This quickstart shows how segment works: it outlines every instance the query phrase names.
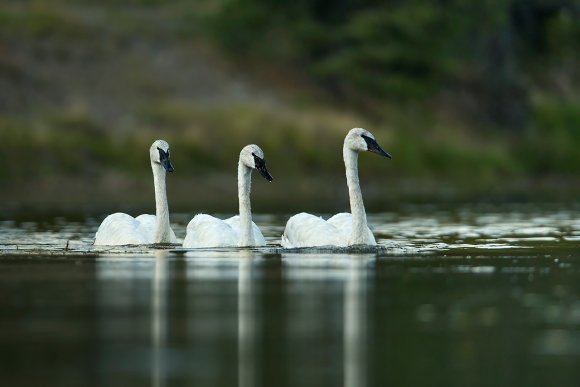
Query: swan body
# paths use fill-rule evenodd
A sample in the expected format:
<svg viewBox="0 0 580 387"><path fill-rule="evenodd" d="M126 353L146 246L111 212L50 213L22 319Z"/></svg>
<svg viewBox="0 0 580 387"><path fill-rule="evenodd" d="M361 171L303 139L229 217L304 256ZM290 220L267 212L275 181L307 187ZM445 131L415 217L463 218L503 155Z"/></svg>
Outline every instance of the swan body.
<svg viewBox="0 0 580 387"><path fill-rule="evenodd" d="M366 214L362 197L358 175L358 152L369 151L391 159L389 154L380 148L372 134L361 128L355 128L350 130L345 138L343 150L351 213L339 213L327 220L311 214L303 213L292 216L288 221L281 239L281 245L285 248L328 246L344 247L354 245L376 245L376 241L367 224Z"/></svg>
<svg viewBox="0 0 580 387"><path fill-rule="evenodd" d="M266 241L257 225L252 221L250 201L251 183L251 173L253 169L257 169L263 177L269 181L273 180L266 168L263 151L256 145L251 144L241 150L238 166L238 186L239 208L240 214L224 220L205 214L198 214L188 224L185 238L183 242L183 247L190 248L231 247L264 246Z"/></svg>
<svg viewBox="0 0 580 387"><path fill-rule="evenodd" d="M135 245L161 243L177 243L177 239L169 223L169 215L165 182L166 173L174 170L169 157L169 145L164 140L156 140L150 148L150 157L154 180L156 207L156 215L143 214L134 218L126 213L117 213L107 216L100 225L95 236L95 245Z"/></svg>
<svg viewBox="0 0 580 387"><path fill-rule="evenodd" d="M306 213L301 213L291 217L288 221L282 239L281 245L285 248L305 247L330 246L344 247L348 246L353 227L352 214L348 213L339 213L326 220L321 217ZM377 244L370 229L366 227L367 233L365 243L361 244L373 245Z"/></svg>
<svg viewBox="0 0 580 387"><path fill-rule="evenodd" d="M184 247L193 248L232 247L239 246L241 234L240 231L240 216L238 215L232 217L224 220L205 214L197 214L189 223L187 227L187 234L183 244ZM248 246L264 246L266 243L265 239L258 226L252 221L253 244Z"/></svg>

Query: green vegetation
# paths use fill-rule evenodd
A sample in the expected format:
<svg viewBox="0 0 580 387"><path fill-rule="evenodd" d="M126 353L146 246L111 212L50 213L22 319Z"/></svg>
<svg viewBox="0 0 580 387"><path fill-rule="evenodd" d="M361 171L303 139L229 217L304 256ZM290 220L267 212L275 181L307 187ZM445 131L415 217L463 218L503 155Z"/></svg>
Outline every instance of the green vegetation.
<svg viewBox="0 0 580 387"><path fill-rule="evenodd" d="M571 139L569 133L579 135L574 129L580 122L580 117L574 107L546 106L538 109L538 119L547 130L532 131L518 141L506 143L497 132L478 137L469 130L457 128L453 131L439 124L436 117L400 114L395 121L383 124L366 122L356 115L328 110L310 110L302 109L278 111L269 107L243 104L224 107L202 107L175 103L153 105L144 109L142 116L149 125L128 129L122 134L111 136L86 114L77 112L50 115L42 125L28 127L26 121L8 120L0 122L4 144L11 144L1 154L5 166L0 173L5 178L24 176L33 177L57 172L66 175L95 174L111 168L133 174L149 175L149 169L143 166L147 156L146 150L152 140L161 136L170 142L183 173L231 172L240 149L246 143L257 142L267 151L269 164L284 174L295 177L314 167L321 173L342 174L341 142L347 128L361 126L372 128L385 148L395 155L392 165L386 168L382 159L371 157L363 159L364 173L421 179L446 179L457 184L467 183L476 177L479 183L494 184L506 178L515 178L524 173L531 173L535 176L550 175L556 169L561 176L574 176L580 162L580 155L576 147L578 139ZM414 128L420 120L420 129ZM391 125L397 125L394 132Z"/></svg>
<svg viewBox="0 0 580 387"><path fill-rule="evenodd" d="M148 181L147 148L156 137L170 141L179 174L207 179L219 174L234 175L238 151L248 142L262 145L274 175L289 188L307 175L325 177L308 181L312 189L342 179L341 141L349 127L368 127L395 158L389 163L374 157L361 158L363 179L378 175L402 186L485 192L520 181L526 187L556 182L572 191L580 192L580 50L580 10L574 1L507 0L503 2L426 1L403 2L328 0L281 2L261 0L185 1L134 0L127 2L84 0L61 0L50 2L9 0L0 4L0 136L2 143L0 176L8 187L26 179L104 177L112 174Z"/></svg>
<svg viewBox="0 0 580 387"><path fill-rule="evenodd" d="M449 88L460 88L474 95L482 105L479 113L486 115L491 123L522 126L526 124L529 98L547 72L574 71L580 56L574 48L580 36L580 8L571 0L541 1L466 2L459 0L451 0L439 3L426 0L399 2L342 0L338 2L327 0L282 3L263 0L226 0L212 20L214 34L222 44L237 55L253 55L260 60L289 61L305 70L311 79L334 93L340 99L365 105L370 98L413 102L432 97ZM568 81L577 81L571 74Z"/></svg>

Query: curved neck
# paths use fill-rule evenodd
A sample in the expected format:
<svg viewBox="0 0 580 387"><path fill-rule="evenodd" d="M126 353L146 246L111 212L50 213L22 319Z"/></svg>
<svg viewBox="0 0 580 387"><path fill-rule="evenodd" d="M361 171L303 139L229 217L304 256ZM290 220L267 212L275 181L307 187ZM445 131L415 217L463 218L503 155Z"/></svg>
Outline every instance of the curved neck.
<svg viewBox="0 0 580 387"><path fill-rule="evenodd" d="M366 216L358 174L358 153L345 146L343 148L343 156L345 164L347 183L349 191L349 196L352 219L352 229L349 244L367 244L367 229L368 229Z"/></svg>
<svg viewBox="0 0 580 387"><path fill-rule="evenodd" d="M252 169L248 167L240 160L238 164L238 191L239 203L240 225L240 237L239 246L250 246L254 245L254 241L252 229L252 220L250 199L251 185L251 177Z"/></svg>
<svg viewBox="0 0 580 387"><path fill-rule="evenodd" d="M169 213L166 189L166 172L163 167L155 163L151 163L154 179L156 210L156 226L154 242L157 243L171 243L171 231L169 219Z"/></svg>

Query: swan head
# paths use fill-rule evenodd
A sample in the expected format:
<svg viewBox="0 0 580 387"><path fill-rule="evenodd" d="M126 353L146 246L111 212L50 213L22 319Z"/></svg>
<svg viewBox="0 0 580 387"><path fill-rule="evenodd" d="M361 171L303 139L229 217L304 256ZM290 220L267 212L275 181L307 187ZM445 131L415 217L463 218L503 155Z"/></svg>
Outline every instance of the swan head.
<svg viewBox="0 0 580 387"><path fill-rule="evenodd" d="M158 164L164 168L168 172L173 172L174 168L171 163L170 158L170 152L169 145L166 141L162 140L156 140L150 148L150 159L153 164Z"/></svg>
<svg viewBox="0 0 580 387"><path fill-rule="evenodd" d="M251 144L243 148L240 154L240 162L252 169L256 169L262 176L270 182L274 179L267 170L263 152L261 148L255 144Z"/></svg>
<svg viewBox="0 0 580 387"><path fill-rule="evenodd" d="M354 151L359 152L364 152L368 151L386 157L391 158L391 155L383 150L378 144L373 134L366 130L362 128L354 128L349 131L346 137L344 142L345 146Z"/></svg>

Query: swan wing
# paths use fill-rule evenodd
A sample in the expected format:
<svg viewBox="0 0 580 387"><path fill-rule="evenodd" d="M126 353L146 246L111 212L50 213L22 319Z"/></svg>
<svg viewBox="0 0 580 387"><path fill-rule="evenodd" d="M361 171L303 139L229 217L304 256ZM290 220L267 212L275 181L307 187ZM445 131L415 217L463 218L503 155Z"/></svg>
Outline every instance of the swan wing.
<svg viewBox="0 0 580 387"><path fill-rule="evenodd" d="M311 247L322 246L346 246L348 241L343 237L341 232L337 227L321 218L307 213L301 213L291 217L288 221L281 241L282 247L287 248Z"/></svg>
<svg viewBox="0 0 580 387"><path fill-rule="evenodd" d="M206 214L198 214L190 221L187 227L186 237L183 242L183 247L190 248L225 247L230 247L237 246L239 235L231 226L222 220Z"/></svg>
<svg viewBox="0 0 580 387"><path fill-rule="evenodd" d="M265 246L266 244L266 240L258 226L253 222L252 221L252 225L254 240L254 245L257 246Z"/></svg>
<svg viewBox="0 0 580 387"><path fill-rule="evenodd" d="M347 238L351 236L352 230L352 213L339 213L328 219L328 223L333 225L340 230L343 235Z"/></svg>
<svg viewBox="0 0 580 387"><path fill-rule="evenodd" d="M337 227L341 232L343 236L346 240L349 240L352 234L353 220L352 213L340 213L335 215L328 220L328 223L330 223ZM367 244L371 245L375 245L376 243L374 236L371 230L367 226Z"/></svg>
<svg viewBox="0 0 580 387"><path fill-rule="evenodd" d="M138 224L137 228L138 232L146 238L148 244L154 244L154 239L156 227L156 216L148 214L142 214L135 218Z"/></svg>
<svg viewBox="0 0 580 387"><path fill-rule="evenodd" d="M257 225L252 221L252 230L254 242L254 246L262 246L266 245L266 241L261 231ZM236 215L230 218L223 220L228 224L240 235L240 215Z"/></svg>
<svg viewBox="0 0 580 387"><path fill-rule="evenodd" d="M144 235L140 232L139 228L140 222L136 219L129 215L124 213L116 213L110 215L105 218L99 227L95 236L95 245L124 245L145 244L149 243Z"/></svg>
<svg viewBox="0 0 580 387"><path fill-rule="evenodd" d="M233 216L224 220L223 221L230 226L239 233L240 225L240 219L239 215L234 215L236 216Z"/></svg>
<svg viewBox="0 0 580 387"><path fill-rule="evenodd" d="M151 244L155 243L155 237L157 224L157 220L156 215L142 214L135 218L138 223L138 232L147 240L146 244ZM172 228L170 226L170 243L178 243L177 238Z"/></svg>

